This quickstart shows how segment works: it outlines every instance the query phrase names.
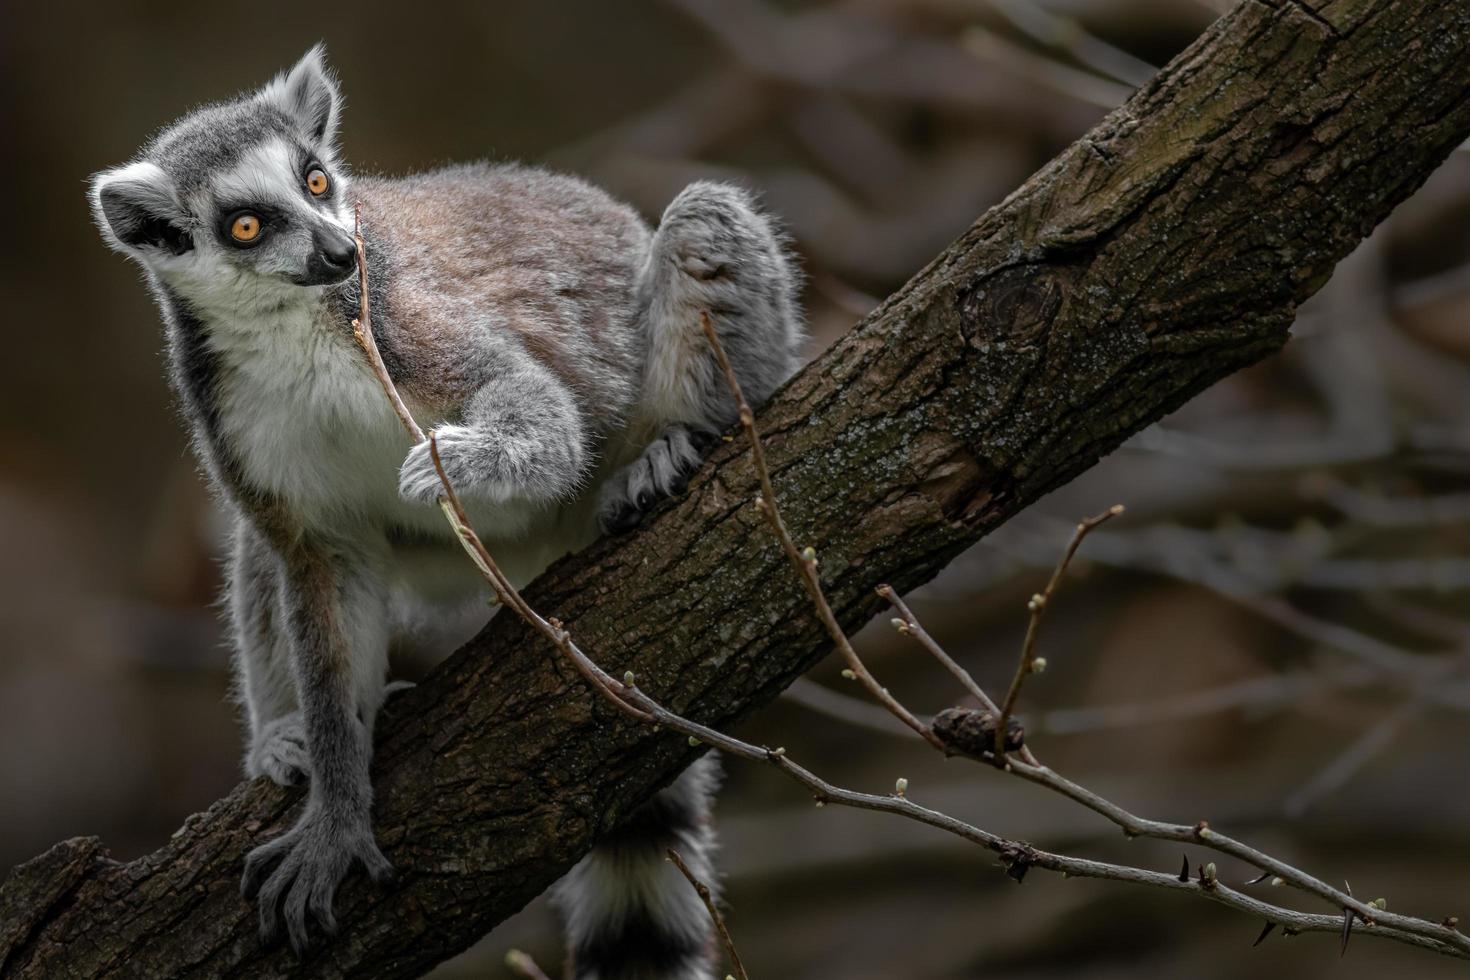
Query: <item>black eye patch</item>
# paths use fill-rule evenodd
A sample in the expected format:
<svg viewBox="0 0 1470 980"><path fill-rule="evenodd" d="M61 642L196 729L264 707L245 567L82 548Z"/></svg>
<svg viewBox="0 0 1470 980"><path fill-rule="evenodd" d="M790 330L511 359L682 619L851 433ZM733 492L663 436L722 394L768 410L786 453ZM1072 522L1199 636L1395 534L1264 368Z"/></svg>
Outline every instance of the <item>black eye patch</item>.
<svg viewBox="0 0 1470 980"><path fill-rule="evenodd" d="M335 196L336 182L317 157L309 157L300 169L300 176L302 187L306 192L308 199L314 201L329 201ZM312 176L313 172L320 172L321 177L325 180L325 187L318 191L312 187Z"/></svg>
<svg viewBox="0 0 1470 980"><path fill-rule="evenodd" d="M255 247L264 239L267 233L276 233L290 225L285 211L272 205L245 201L220 204L217 209L218 218L214 224L216 238L223 244L235 249L242 247ZM247 243L233 237L231 229L234 221L242 215L253 215L259 219L261 228L258 235Z"/></svg>

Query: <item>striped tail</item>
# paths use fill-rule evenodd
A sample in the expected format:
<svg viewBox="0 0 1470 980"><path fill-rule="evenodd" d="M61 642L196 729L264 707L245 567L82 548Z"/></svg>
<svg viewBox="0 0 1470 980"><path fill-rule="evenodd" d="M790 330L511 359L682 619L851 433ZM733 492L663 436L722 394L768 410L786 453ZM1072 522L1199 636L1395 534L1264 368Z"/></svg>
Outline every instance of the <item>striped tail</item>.
<svg viewBox="0 0 1470 980"><path fill-rule="evenodd" d="M718 894L712 858L716 840L709 816L720 774L717 758L712 752L693 763L678 779L634 812L629 821L604 838L557 886L553 898L566 917L569 943L568 977L572 980L711 980L716 943L708 913L694 889L665 857L668 848L676 849L696 876Z"/></svg>

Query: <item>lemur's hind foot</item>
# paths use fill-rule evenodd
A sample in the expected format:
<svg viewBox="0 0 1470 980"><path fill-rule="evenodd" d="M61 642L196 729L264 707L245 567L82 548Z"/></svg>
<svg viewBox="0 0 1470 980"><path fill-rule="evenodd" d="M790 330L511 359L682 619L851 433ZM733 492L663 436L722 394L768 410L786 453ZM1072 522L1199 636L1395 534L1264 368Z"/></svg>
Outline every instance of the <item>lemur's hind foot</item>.
<svg viewBox="0 0 1470 980"><path fill-rule="evenodd" d="M292 786L306 781L311 770L305 731L300 713L294 712L264 724L258 735L254 738L246 759L246 775L251 778L265 776L281 786Z"/></svg>
<svg viewBox="0 0 1470 980"><path fill-rule="evenodd" d="M599 522L604 533L616 534L630 531L639 524L645 514L660 500L683 492L693 471L698 468L716 437L707 433L690 431L686 426L675 424L647 447L639 458L609 479L599 492Z"/></svg>
<svg viewBox="0 0 1470 980"><path fill-rule="evenodd" d="M645 381L639 411L643 419L665 429L642 455L604 484L599 497L599 516L604 532L626 531L637 524L645 512L663 497L680 492L714 437L736 419L735 402L702 330L701 315L710 316L749 403L758 407L795 371L803 335L796 297L799 280L786 240L746 191L733 185L699 181L684 190L666 209L652 244L649 261L638 287L646 303L647 356Z"/></svg>

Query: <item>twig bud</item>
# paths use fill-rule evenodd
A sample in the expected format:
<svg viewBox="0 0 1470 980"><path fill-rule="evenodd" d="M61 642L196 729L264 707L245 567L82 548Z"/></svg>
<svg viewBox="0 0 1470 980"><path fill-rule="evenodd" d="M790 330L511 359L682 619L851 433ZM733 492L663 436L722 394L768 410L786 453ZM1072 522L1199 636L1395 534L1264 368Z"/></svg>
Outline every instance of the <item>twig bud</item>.
<svg viewBox="0 0 1470 980"><path fill-rule="evenodd" d="M1278 887L1282 886L1286 882L1280 877L1278 876L1271 879L1270 884L1273 887Z"/></svg>
<svg viewBox="0 0 1470 980"><path fill-rule="evenodd" d="M1030 671L1034 673L1044 673L1048 664L1046 658L1042 657L1035 657L1030 663Z"/></svg>
<svg viewBox="0 0 1470 980"><path fill-rule="evenodd" d="M905 793L908 786L908 780L903 777L899 777L895 783L895 795L902 797Z"/></svg>
<svg viewBox="0 0 1470 980"><path fill-rule="evenodd" d="M844 669L840 672L842 677L848 680L857 680L857 675L852 669Z"/></svg>
<svg viewBox="0 0 1470 980"><path fill-rule="evenodd" d="M1217 880L1217 868L1215 862L1209 862L1204 866L1202 874L1202 880L1209 886L1213 886Z"/></svg>
<svg viewBox="0 0 1470 980"><path fill-rule="evenodd" d="M1379 897L1369 903L1370 906L1380 911L1386 910L1387 906L1386 898Z"/></svg>
<svg viewBox="0 0 1470 980"><path fill-rule="evenodd" d="M623 679L625 685L630 688L635 686L635 675L633 671L630 670L625 672Z"/></svg>
<svg viewBox="0 0 1470 980"><path fill-rule="evenodd" d="M701 743L700 739L695 736L690 735L687 740L690 747L698 747Z"/></svg>
<svg viewBox="0 0 1470 980"><path fill-rule="evenodd" d="M771 754L777 757L784 757L786 753L786 750L784 746L779 746L773 749Z"/></svg>
<svg viewBox="0 0 1470 980"><path fill-rule="evenodd" d="M1028 610L1034 613L1039 611L1044 608L1046 601L1044 595L1037 593L1032 596L1027 605Z"/></svg>
<svg viewBox="0 0 1470 980"><path fill-rule="evenodd" d="M807 546L802 551L802 557L809 562L815 562L817 559L817 553L813 546Z"/></svg>

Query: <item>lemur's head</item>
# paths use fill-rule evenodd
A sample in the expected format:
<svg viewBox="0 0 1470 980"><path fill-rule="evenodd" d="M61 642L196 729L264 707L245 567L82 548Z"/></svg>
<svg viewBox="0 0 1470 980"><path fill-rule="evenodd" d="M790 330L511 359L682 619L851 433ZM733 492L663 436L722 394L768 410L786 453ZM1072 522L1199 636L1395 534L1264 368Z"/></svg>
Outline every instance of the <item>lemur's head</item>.
<svg viewBox="0 0 1470 980"><path fill-rule="evenodd" d="M312 288L341 282L356 270L347 174L336 158L335 135L341 103L338 87L326 68L322 45L315 46L290 70L257 91L232 101L203 107L181 118L148 143L133 163L95 175L89 188L94 217L107 243L140 262L165 284L194 302L247 309L281 303Z"/></svg>

